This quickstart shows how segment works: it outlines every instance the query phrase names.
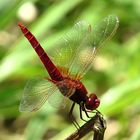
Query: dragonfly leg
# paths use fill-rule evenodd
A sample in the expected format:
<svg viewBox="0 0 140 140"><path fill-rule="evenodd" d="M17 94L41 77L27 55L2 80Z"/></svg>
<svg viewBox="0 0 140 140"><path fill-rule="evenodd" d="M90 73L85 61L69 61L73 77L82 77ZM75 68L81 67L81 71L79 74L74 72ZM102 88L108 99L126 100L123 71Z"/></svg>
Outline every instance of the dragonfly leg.
<svg viewBox="0 0 140 140"><path fill-rule="evenodd" d="M81 111L80 112L82 112L82 109L84 111L88 119L89 118L93 118L88 115L88 111L87 111L83 102L81 102L80 105L80 109ZM81 114L82 114L83 113L81 113Z"/></svg>
<svg viewBox="0 0 140 140"><path fill-rule="evenodd" d="M88 122L84 119L83 120L82 111L82 107L80 103L79 108L80 112L80 116L81 120L86 121L84 122Z"/></svg>
<svg viewBox="0 0 140 140"><path fill-rule="evenodd" d="M88 113L92 113L96 114L94 113L98 114L97 113L101 116L103 116L100 111L97 110L97 109L92 112L87 110L86 109L83 104L83 110L88 118L93 118L89 116Z"/></svg>
<svg viewBox="0 0 140 140"><path fill-rule="evenodd" d="M79 125L73 116L74 115L72 115L75 104L75 101L72 105L71 110L70 108L69 116L72 121L72 122L77 129L79 130L80 126Z"/></svg>

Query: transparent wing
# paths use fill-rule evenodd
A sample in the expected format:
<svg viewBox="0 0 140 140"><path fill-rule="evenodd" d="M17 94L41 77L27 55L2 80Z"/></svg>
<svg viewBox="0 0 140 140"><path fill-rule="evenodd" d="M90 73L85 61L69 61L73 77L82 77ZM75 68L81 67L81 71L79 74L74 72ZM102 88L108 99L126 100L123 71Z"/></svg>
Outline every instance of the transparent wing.
<svg viewBox="0 0 140 140"><path fill-rule="evenodd" d="M68 75L72 75L71 74L75 75L76 80L77 79L80 79L84 73L86 69L86 72L89 68L89 66L93 60L94 56L95 58L94 52L95 54L95 48L93 48L92 44L93 34L92 36L91 26L87 23L84 21L82 21L75 24L74 29L74 36L75 44L73 44L78 46L75 46L76 50L74 51L73 56L69 64L69 70Z"/></svg>
<svg viewBox="0 0 140 140"><path fill-rule="evenodd" d="M90 28L89 24L85 23L87 22L82 21L75 24L73 28L69 30L69 32L64 35L55 45L55 48L50 55L51 56L54 63L59 67L60 67L61 71L62 72L64 76L74 75L76 74L76 70L74 69L79 65L76 65L72 64L73 61L78 53L77 52L81 49L82 45L81 47L82 42L86 42L88 41L84 41L88 38L85 36L89 36Z"/></svg>
<svg viewBox="0 0 140 140"><path fill-rule="evenodd" d="M45 79L42 79L36 78L34 79L33 79L27 82L26 86L25 86L22 98L20 104L19 109L21 112L26 111L35 111L39 109L51 95L55 93L58 89L54 84L49 81Z"/></svg>
<svg viewBox="0 0 140 140"><path fill-rule="evenodd" d="M119 25L119 21L118 17L113 15L110 15L103 20L96 26L95 27L93 30L93 34L94 34L93 38L94 38L93 42L93 46L97 47L96 48L100 46L107 40L111 38L115 33Z"/></svg>
<svg viewBox="0 0 140 140"><path fill-rule="evenodd" d="M117 17L112 15L110 15L103 20L97 25L93 28L93 32L92 30L90 26L91 25L86 25L82 23L79 23L77 27L75 28L79 28L76 32L80 34L81 32L80 28L86 28L88 28L82 32L83 34L83 40L81 39L82 40L80 45L77 50L76 54L71 64L71 68L70 71L74 71L72 70L71 69L76 68L76 78L82 78L84 74L88 71L94 61L94 59L96 55L98 49L102 46L104 42L111 38L115 33L118 27L119 23L119 21ZM80 64L77 63L81 62L80 63ZM76 66L77 64L77 68Z"/></svg>
<svg viewBox="0 0 140 140"><path fill-rule="evenodd" d="M48 100L49 104L53 107L57 109L59 108L64 109L66 105L66 101L65 103L66 97L61 94L59 90L57 90L56 94L54 94L51 96L50 97Z"/></svg>
<svg viewBox="0 0 140 140"><path fill-rule="evenodd" d="M91 26L87 23L83 21L81 21L75 24L73 28L61 39L60 39L58 43L55 44L57 49L55 50L52 56L54 62L57 63L58 67L61 66L62 66L61 71L62 71L64 76L69 76L74 75L76 79L80 79L88 70L91 66L95 57L97 50L104 42L113 36L119 24L118 19L116 16L108 16L96 26L92 29L94 30L92 32Z"/></svg>
<svg viewBox="0 0 140 140"><path fill-rule="evenodd" d="M70 88L66 90L68 91L64 92L67 94L63 95L64 94L60 93L60 90L55 91L58 93L56 93L51 96L50 97L48 100L49 104L54 107L57 108L59 108L64 109L66 106L67 101L68 103L68 97L72 95L73 93L74 95L75 89L76 88Z"/></svg>

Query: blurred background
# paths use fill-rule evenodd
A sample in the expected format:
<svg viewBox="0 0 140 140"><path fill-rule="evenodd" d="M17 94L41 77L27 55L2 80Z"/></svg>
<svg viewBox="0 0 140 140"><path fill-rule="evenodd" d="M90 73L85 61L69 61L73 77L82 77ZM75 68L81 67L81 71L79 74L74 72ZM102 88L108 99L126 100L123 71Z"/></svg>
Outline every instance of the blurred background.
<svg viewBox="0 0 140 140"><path fill-rule="evenodd" d="M110 0L106 1L92 0L25 0L22 1L18 0L1 0L0 3L0 78L0 140L63 140L76 130L68 118L68 110L71 108L69 104L65 110L61 109L57 110L46 103L46 105L40 110L34 113L20 113L18 109L23 90L25 85L28 80L39 75L48 75L34 51L22 34L17 25L19 21L22 21L38 39L46 51L54 51L51 47L59 38L73 26L73 24L80 20L84 20L90 23L92 27L102 19L109 15L117 15L120 21L118 30L114 37L104 45L97 56L93 66L89 72L84 76L83 81L89 91L91 92L95 91L101 101L99 109L102 113L107 121L107 129L105 135L105 140L140 140L140 0L124 0ZM81 126L83 123L79 117L79 110L77 106L74 111L74 115ZM93 131L82 139L88 140L93 139Z"/></svg>

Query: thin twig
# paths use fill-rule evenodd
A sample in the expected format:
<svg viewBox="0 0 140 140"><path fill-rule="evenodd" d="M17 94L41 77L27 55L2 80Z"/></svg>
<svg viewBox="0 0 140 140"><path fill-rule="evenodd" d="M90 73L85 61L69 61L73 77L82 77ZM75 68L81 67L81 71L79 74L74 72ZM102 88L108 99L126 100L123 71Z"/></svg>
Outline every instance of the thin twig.
<svg viewBox="0 0 140 140"><path fill-rule="evenodd" d="M66 140L78 140L85 136L87 134L91 131L94 131L94 136L93 140L103 140L104 136L104 134L106 127L106 122L103 117L101 113L97 112L95 116L94 116L87 122L81 127L80 128L80 129L75 132L65 139Z"/></svg>

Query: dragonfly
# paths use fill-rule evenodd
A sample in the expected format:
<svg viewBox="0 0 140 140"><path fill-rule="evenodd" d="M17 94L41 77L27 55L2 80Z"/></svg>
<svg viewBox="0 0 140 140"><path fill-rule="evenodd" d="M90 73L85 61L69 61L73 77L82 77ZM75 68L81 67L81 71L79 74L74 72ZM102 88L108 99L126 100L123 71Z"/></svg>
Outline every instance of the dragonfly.
<svg viewBox="0 0 140 140"><path fill-rule="evenodd" d="M57 48L52 51L53 53L49 55L42 47L39 42L33 34L20 22L18 25L22 32L29 42L39 57L46 69L50 77L41 79L42 78L36 78L31 80L26 84L20 104L19 109L21 112L26 111L31 112L36 111L42 107L45 103L47 101L56 106L58 105L57 102L61 102L61 106L64 107L65 105L65 99L69 99L73 102L70 110L69 115L75 126L79 126L72 114L76 103L79 105L80 117L83 121L87 121L82 117L82 112L85 112L86 116L90 118L88 113L97 110L100 104L100 100L94 92L89 94L85 86L81 80L83 77L91 67L94 61L96 55L98 51L104 43L114 35L118 27L119 23L118 17L114 15L109 15L103 19L103 20L92 29L91 25L84 21L79 21L70 29L68 33L64 34L60 39L53 47ZM57 101L57 97L61 101Z"/></svg>

